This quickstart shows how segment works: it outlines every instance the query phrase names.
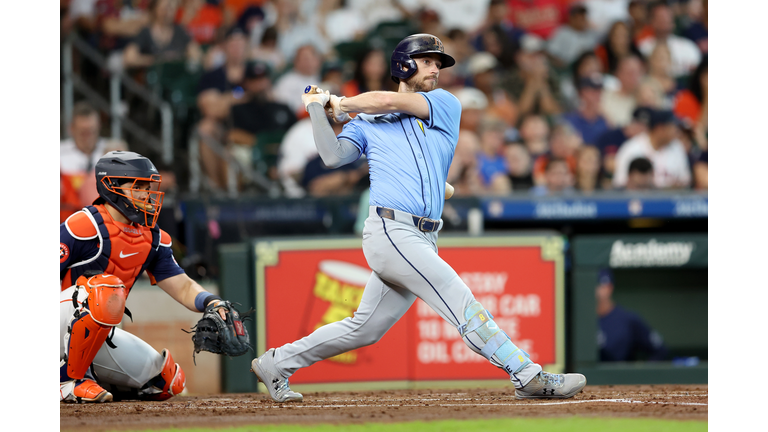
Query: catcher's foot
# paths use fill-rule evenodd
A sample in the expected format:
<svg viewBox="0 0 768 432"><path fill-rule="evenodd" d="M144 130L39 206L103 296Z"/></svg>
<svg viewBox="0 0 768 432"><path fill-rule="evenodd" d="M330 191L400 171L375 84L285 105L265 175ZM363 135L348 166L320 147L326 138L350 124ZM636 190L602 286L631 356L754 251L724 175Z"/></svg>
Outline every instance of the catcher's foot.
<svg viewBox="0 0 768 432"><path fill-rule="evenodd" d="M60 401L68 403L98 403L109 402L113 400L112 394L107 391L91 379L83 379L81 380L71 381L64 383L60 383Z"/></svg>
<svg viewBox="0 0 768 432"><path fill-rule="evenodd" d="M574 373L568 374L552 374L542 371L531 380L527 385L520 389L515 389L516 398L520 399L533 398L569 398L580 392L586 386L586 376Z"/></svg>
<svg viewBox="0 0 768 432"><path fill-rule="evenodd" d="M261 356L253 360L251 364L251 371L255 373L259 379L264 383L268 390L272 399L276 402L303 402L303 394L292 391L289 386L289 382L287 378L283 378L278 372L274 364L274 348L269 350Z"/></svg>

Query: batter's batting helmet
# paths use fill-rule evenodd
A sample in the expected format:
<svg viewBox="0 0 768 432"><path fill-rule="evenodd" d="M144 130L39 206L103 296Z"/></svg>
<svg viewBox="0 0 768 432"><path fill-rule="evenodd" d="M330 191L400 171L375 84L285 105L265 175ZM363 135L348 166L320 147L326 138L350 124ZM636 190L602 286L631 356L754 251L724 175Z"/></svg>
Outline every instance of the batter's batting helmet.
<svg viewBox="0 0 768 432"><path fill-rule="evenodd" d="M137 153L121 151L114 151L106 154L99 159L95 166L98 197L93 204L109 203L132 222L152 228L156 222L162 205L164 193L158 191L161 181L161 177L154 165L149 159Z"/></svg>
<svg viewBox="0 0 768 432"><path fill-rule="evenodd" d="M416 73L417 69L417 65L411 56L422 54L427 54L432 53L439 54L441 58L441 68L452 67L455 63L454 58L444 52L444 48L443 44L438 37L428 34L416 34L407 37L400 41L394 50L391 57L391 72L392 78L395 83L399 83L401 79L406 79ZM406 71L404 67L408 67Z"/></svg>

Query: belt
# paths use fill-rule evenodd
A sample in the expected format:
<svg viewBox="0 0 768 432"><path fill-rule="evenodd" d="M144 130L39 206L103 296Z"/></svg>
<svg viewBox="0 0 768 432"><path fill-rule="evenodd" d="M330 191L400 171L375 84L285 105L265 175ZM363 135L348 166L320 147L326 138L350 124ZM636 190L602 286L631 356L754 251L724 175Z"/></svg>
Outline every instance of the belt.
<svg viewBox="0 0 768 432"><path fill-rule="evenodd" d="M411 217L414 226L422 232L434 232L440 229L440 220L434 220L424 217L419 217L408 213L402 212L392 209L376 206L376 212L380 217L395 220L403 221L402 218L395 219L395 212L397 212Z"/></svg>

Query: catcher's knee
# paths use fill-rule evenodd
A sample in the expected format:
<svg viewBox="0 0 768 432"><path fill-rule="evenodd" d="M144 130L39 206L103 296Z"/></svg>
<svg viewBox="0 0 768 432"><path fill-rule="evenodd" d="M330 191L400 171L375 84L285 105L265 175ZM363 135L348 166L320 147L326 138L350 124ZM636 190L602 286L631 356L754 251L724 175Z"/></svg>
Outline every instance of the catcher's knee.
<svg viewBox="0 0 768 432"><path fill-rule="evenodd" d="M180 394L184 389L186 384L186 380L184 372L178 363L175 363L168 348L162 351L163 363L160 373L151 379L147 383L139 392L140 398L146 400L163 401Z"/></svg>
<svg viewBox="0 0 768 432"><path fill-rule="evenodd" d="M464 317L466 321L457 327L462 337L466 339L470 334L474 334L481 339L484 344L479 353L489 360L495 355L505 370L511 374L518 373L528 365L532 363L527 353L515 346L507 334L494 322L493 317L479 302L474 301L464 310Z"/></svg>
<svg viewBox="0 0 768 432"><path fill-rule="evenodd" d="M105 274L94 276L82 276L78 279L72 299L75 309L74 315L69 322L67 333L64 337L66 365L66 378L73 379L82 379L99 351L113 329L121 321L125 308L125 300L127 296L127 291L122 281L116 276ZM83 299L83 291L88 295Z"/></svg>

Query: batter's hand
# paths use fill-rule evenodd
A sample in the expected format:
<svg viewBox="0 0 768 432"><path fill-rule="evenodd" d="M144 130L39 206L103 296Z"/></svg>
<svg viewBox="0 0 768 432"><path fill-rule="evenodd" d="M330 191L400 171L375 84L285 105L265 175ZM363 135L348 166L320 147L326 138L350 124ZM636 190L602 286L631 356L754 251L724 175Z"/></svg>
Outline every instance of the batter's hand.
<svg viewBox="0 0 768 432"><path fill-rule="evenodd" d="M351 117L345 112L341 109L340 105L341 101L346 97L344 96L339 97L335 95L330 95L330 112L334 120L338 123L345 123L351 120Z"/></svg>
<svg viewBox="0 0 768 432"><path fill-rule="evenodd" d="M328 91L324 91L316 86L314 85L310 85L305 88L304 93L301 97L303 102L305 106L305 110L307 110L308 105L313 102L318 102L321 106L325 108L329 101L330 95Z"/></svg>

